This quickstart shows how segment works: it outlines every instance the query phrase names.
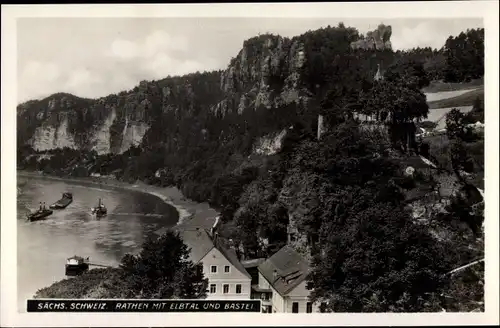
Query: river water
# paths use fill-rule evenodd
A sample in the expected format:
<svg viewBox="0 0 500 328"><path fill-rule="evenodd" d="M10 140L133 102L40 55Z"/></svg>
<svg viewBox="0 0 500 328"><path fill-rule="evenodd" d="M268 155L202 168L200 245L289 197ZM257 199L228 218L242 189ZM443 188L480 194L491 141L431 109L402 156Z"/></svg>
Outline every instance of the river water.
<svg viewBox="0 0 500 328"><path fill-rule="evenodd" d="M156 197L138 192L120 190L80 185L41 179L18 177L17 209L18 281L18 306L20 312L25 312L26 299L30 298L40 289L65 278L64 267L67 258L76 255L90 258L90 262L106 265L116 266L126 253L137 253L145 239L159 229L175 225L178 219L176 210ZM65 191L73 193L74 201L65 210L54 210L53 214L45 220L34 222L26 222L26 214L38 208L40 202L46 202L47 206L58 200ZM90 215L90 208L96 205L100 197L108 210L108 216L98 219Z"/></svg>

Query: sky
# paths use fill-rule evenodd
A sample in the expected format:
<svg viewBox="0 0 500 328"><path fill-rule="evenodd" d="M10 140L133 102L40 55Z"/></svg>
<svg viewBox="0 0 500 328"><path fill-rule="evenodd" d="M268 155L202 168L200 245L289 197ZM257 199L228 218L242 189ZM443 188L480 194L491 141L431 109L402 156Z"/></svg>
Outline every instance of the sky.
<svg viewBox="0 0 500 328"><path fill-rule="evenodd" d="M395 50L429 46L439 49L450 35L456 35L469 28L483 27L482 19L407 19L389 19L279 18L177 18L19 18L17 22L17 73L18 102L43 98L57 92L67 92L82 97L95 98L133 88L142 80L152 80L199 71L207 71L226 68L231 58L237 55L246 39L267 32L289 37L330 25L335 26L340 22L356 28L362 33L373 30L381 23L392 26L391 42Z"/></svg>

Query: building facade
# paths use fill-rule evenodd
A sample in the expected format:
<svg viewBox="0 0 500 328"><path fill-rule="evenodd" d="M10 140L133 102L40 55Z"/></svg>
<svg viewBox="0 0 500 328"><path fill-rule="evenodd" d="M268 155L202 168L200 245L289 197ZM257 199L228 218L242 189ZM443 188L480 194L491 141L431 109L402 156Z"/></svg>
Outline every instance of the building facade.
<svg viewBox="0 0 500 328"><path fill-rule="evenodd" d="M245 299L247 300L251 298L251 277L249 277L248 273L243 272L228 259L218 248L213 247L202 260L204 276L208 278L209 281L207 299Z"/></svg>
<svg viewBox="0 0 500 328"><path fill-rule="evenodd" d="M216 233L212 234L204 229L197 229L193 230L184 230L179 233L184 242L190 249L190 259L195 263L202 263L204 277L208 278L208 282L207 299L228 299L232 300L243 299L251 299L251 277L239 260L234 250L227 247L218 238Z"/></svg>

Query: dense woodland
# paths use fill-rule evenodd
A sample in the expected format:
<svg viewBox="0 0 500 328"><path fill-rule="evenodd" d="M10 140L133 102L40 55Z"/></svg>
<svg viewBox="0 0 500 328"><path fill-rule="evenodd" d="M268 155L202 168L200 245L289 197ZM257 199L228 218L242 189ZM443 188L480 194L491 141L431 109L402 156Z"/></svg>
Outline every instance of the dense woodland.
<svg viewBox="0 0 500 328"><path fill-rule="evenodd" d="M434 160L440 171L461 177L462 171L474 174L484 171L482 136L465 126L484 119L484 103L478 98L471 113L466 115L454 110L447 117L447 147L445 152L431 140L421 140L415 137L417 126L426 120L430 108L421 90L432 81L465 82L482 77L484 68L484 29L469 30L447 40L442 49L421 48L405 51L352 50L349 44L359 38L358 30L340 25L309 32L295 38L303 43L307 61L301 70L301 84L313 93L312 101L294 103L270 109L264 107L219 117L208 109L224 96L218 85L219 72L193 74L186 77L149 82L127 93L109 96L109 100L117 103L140 92L148 94L148 116L144 120L153 122L141 145L120 154L105 155L68 149L51 151L52 157L40 160L29 156L35 153L30 147L18 147L19 168L40 170L50 174L86 176L91 173L112 174L121 180L133 182L139 179L151 184L178 187L187 197L197 201L206 201L222 213L223 234L241 243L246 257L268 256L287 241L287 228L292 217L300 235L306 237L313 270L308 280L314 299L324 303L323 311L350 312L387 312L440 311L446 302L439 296L455 287L443 274L481 255L467 247L480 238L483 216L473 211L471 201L462 195L452 199L446 214L437 214L430 221L453 230L455 235L475 235L471 240L451 239L438 240L429 232L429 225L415 223L407 206L409 193L433 188L436 183L433 173L404 176L405 162L419 154ZM281 150L272 156L258 155L253 151L257 138L287 130ZM169 100L178 110L163 110L160 91L165 85L173 90ZM327 128L321 139L317 140L317 115L324 115ZM383 65L384 81L372 80L378 63ZM190 84L194 96L183 95L177 85ZM375 120L370 124L362 123L353 113L365 114ZM257 52L262 43L256 38L244 44ZM137 260L129 258L124 263L126 268L134 267ZM282 85L284 77L275 76L277 83ZM262 239L268 240L268 246L262 246ZM470 231L464 232L462 222ZM471 182L461 181L466 187Z"/></svg>

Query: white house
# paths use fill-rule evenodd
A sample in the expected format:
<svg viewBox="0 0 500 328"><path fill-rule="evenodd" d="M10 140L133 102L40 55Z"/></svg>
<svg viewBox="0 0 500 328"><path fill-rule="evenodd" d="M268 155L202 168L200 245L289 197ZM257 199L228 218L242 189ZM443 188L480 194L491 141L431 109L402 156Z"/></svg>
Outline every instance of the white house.
<svg viewBox="0 0 500 328"><path fill-rule="evenodd" d="M207 299L229 299L233 300L242 299L251 300L251 276L246 270L240 262L234 250L224 246L221 240L218 239L216 232L213 236L208 230L201 229L187 230L179 231L181 237L190 250L190 259L195 263L202 262L204 276L209 279Z"/></svg>
<svg viewBox="0 0 500 328"><path fill-rule="evenodd" d="M258 286L253 286L254 294L261 293L263 312L282 313L312 313L319 312L319 304L313 303L309 300L310 291L306 287L306 277L310 270L309 265L305 259L292 248L289 246L285 246L264 262L258 266L259 277Z"/></svg>

